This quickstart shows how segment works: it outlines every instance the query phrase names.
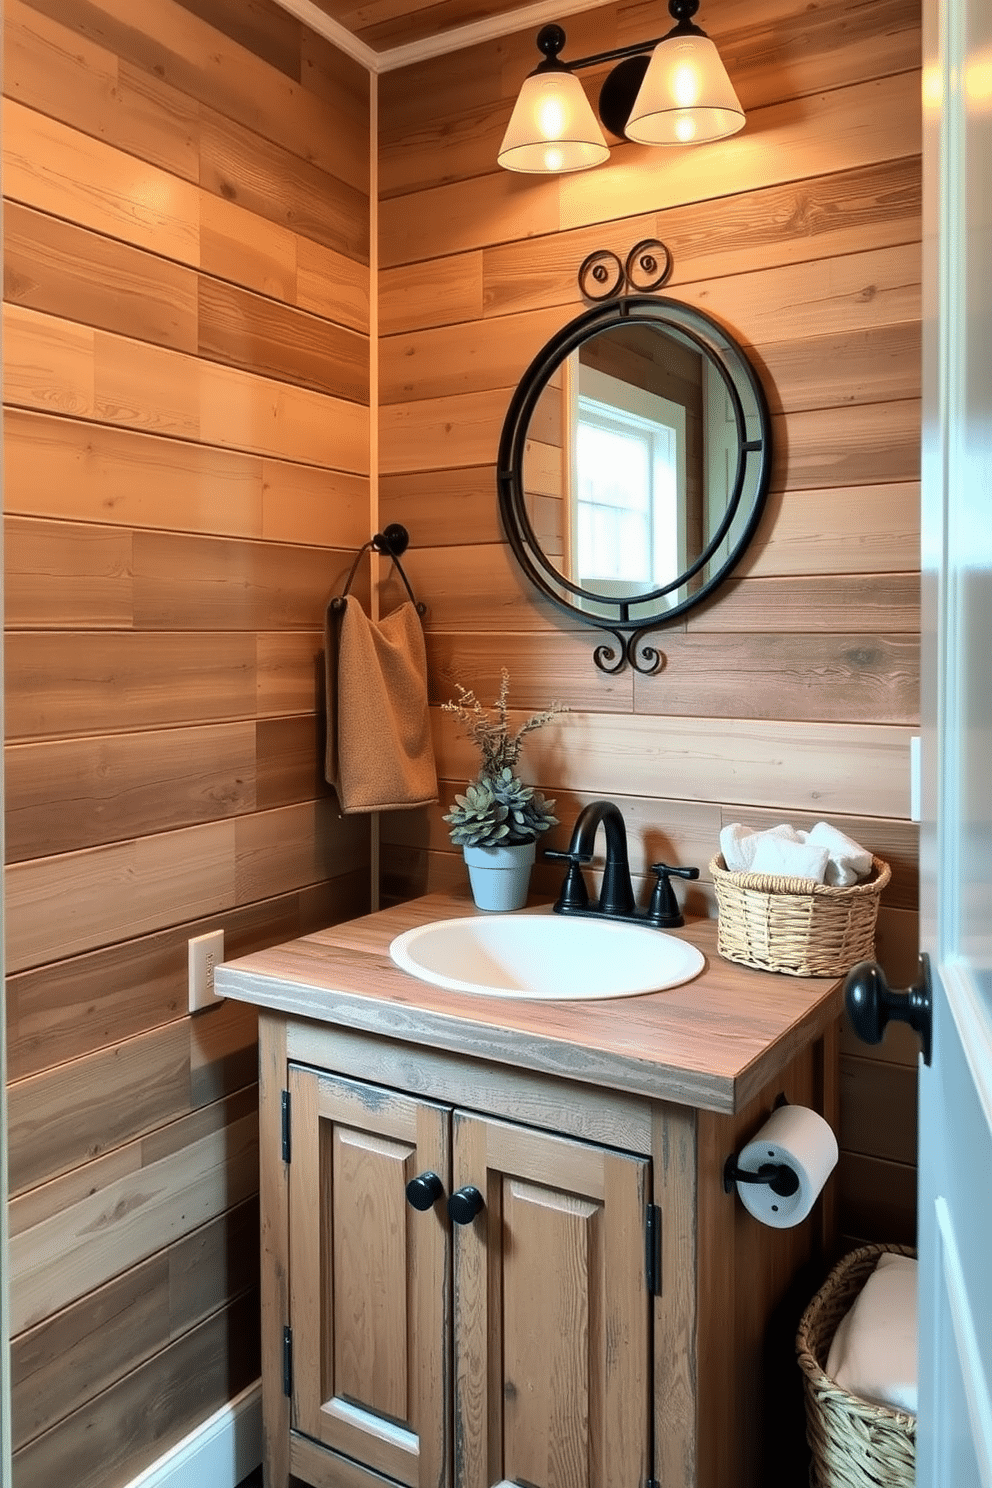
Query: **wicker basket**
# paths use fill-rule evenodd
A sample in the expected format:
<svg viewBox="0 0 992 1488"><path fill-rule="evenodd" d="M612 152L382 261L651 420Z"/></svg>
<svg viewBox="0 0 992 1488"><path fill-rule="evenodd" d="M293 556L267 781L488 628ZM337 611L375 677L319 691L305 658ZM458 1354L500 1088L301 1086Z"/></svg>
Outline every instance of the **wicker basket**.
<svg viewBox="0 0 992 1488"><path fill-rule="evenodd" d="M807 1308L800 1323L796 1343L799 1365L804 1377L808 1442L812 1453L811 1488L911 1488L915 1481L916 1417L895 1409L871 1403L846 1392L825 1374L824 1369L834 1333L883 1253L915 1256L915 1250L897 1245L870 1245L851 1252L835 1268Z"/></svg>
<svg viewBox="0 0 992 1488"><path fill-rule="evenodd" d="M728 872L721 854L709 863L718 903L718 951L725 959L761 969L802 976L842 975L858 962L874 958L874 933L880 895L892 876L888 864L874 856L871 877L848 888L814 884L808 879Z"/></svg>

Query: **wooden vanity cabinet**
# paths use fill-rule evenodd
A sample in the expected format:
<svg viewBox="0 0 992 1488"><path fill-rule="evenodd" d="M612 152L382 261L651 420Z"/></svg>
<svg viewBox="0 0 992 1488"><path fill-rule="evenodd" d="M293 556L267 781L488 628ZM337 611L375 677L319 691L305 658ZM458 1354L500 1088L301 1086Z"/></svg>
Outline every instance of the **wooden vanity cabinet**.
<svg viewBox="0 0 992 1488"><path fill-rule="evenodd" d="M283 1152L288 1174L289 1309L283 1346L289 1395L290 1461L294 1471L316 1485L361 1481L363 1469L412 1488L489 1488L500 1483L569 1488L644 1484L650 1476L651 1403L650 1288L646 1240L652 1220L649 1158L458 1108L290 1060L286 1085ZM440 1190L427 1209L417 1209L405 1197L408 1182L432 1173ZM463 1223L448 1218L447 1198L458 1191ZM333 1033L315 1039L333 1057Z"/></svg>
<svg viewBox="0 0 992 1488"><path fill-rule="evenodd" d="M764 1121L779 1092L829 1113L835 1094L836 1020L800 1050L738 1115L723 1115L512 1066L287 1013L259 1008L265 1488L286 1488L291 1478L318 1488L628 1488L753 1488L787 1478L767 1451L787 1452L786 1437L802 1443L802 1405L793 1351L794 1318L774 1340L768 1330L775 1314L813 1294L828 1212L790 1232L761 1228L722 1187L722 1164ZM436 1173L443 1191L425 1211L407 1202L406 1184L425 1173ZM483 1207L463 1225L448 1218L448 1196L466 1187L480 1191ZM769 1374L770 1353L793 1395L767 1406L780 1387Z"/></svg>
<svg viewBox="0 0 992 1488"><path fill-rule="evenodd" d="M804 1481L804 1414L794 1343L799 1316L829 1269L834 1228L832 1183L808 1220L788 1231L762 1226L723 1185L724 1164L754 1137L780 1097L818 1110L837 1129L840 987L824 979L786 978L732 966L717 955L715 923L700 920L684 930L708 959L695 981L623 1004L500 1002L435 989L401 972L388 957L391 938L415 924L476 911L457 896L433 895L251 955L217 969L217 989L259 1009L264 1468L267 1488L485 1488L759 1488ZM411 1180L434 1173L441 1189L419 1210L406 1197ZM479 1191L481 1207L449 1216L448 1199L466 1188Z"/></svg>

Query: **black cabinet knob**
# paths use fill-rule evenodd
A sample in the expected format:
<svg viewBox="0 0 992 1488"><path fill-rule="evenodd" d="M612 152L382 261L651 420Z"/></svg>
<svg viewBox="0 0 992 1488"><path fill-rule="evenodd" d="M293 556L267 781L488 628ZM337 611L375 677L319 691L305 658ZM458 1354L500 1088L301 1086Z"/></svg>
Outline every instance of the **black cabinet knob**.
<svg viewBox="0 0 992 1488"><path fill-rule="evenodd" d="M411 1206L420 1211L426 1211L433 1207L434 1203L442 1196L444 1191L441 1179L432 1171L427 1171L408 1181L406 1188L406 1197Z"/></svg>
<svg viewBox="0 0 992 1488"><path fill-rule="evenodd" d="M453 1222L462 1225L470 1224L475 1217L484 1207L484 1201L483 1196L479 1190L473 1186L465 1186L454 1193L449 1197L447 1206L449 1215Z"/></svg>
<svg viewBox="0 0 992 1488"><path fill-rule="evenodd" d="M875 961L865 961L857 964L847 975L844 986L845 1004L854 1032L861 1041L870 1044L879 1044L889 1020L907 1022L921 1038L924 1063L930 1065L932 1029L932 996L929 958L926 954L920 956L920 977L916 984L903 991L890 989L882 969Z"/></svg>

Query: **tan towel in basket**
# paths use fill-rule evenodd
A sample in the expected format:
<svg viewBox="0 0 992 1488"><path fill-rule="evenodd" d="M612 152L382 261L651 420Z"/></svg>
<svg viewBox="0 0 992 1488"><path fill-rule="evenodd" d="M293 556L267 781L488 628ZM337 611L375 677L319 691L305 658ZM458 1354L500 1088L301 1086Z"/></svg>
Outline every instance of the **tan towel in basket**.
<svg viewBox="0 0 992 1488"><path fill-rule="evenodd" d="M337 792L342 812L348 814L419 806L439 799L428 709L425 644L420 619L413 604L406 601L377 624L371 621L356 598L349 595L338 610L328 604L325 626L325 668L327 727L325 776Z"/></svg>

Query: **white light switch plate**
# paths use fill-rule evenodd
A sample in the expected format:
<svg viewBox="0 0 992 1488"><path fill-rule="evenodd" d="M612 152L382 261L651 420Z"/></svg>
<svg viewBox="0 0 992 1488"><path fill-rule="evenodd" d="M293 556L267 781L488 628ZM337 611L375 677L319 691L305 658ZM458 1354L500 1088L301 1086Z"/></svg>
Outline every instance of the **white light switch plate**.
<svg viewBox="0 0 992 1488"><path fill-rule="evenodd" d="M222 1000L216 993L214 987L214 969L224 959L224 930L217 930L188 940L188 966L189 1012L195 1012Z"/></svg>

